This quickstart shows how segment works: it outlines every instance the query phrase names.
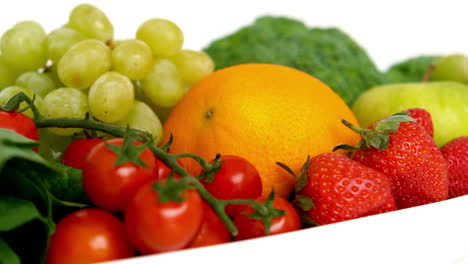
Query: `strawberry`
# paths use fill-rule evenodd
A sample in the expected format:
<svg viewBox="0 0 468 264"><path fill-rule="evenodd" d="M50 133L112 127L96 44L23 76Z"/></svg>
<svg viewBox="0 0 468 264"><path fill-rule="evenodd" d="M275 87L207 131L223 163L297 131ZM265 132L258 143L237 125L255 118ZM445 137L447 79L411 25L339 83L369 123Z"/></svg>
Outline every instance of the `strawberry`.
<svg viewBox="0 0 468 264"><path fill-rule="evenodd" d="M410 117L414 118L416 123L419 123L432 138L434 134L434 132L432 118L430 113L424 109L420 108L412 108L401 112L403 112L408 113Z"/></svg>
<svg viewBox="0 0 468 264"><path fill-rule="evenodd" d="M392 192L398 208L405 208L448 199L448 183L446 162L432 137L427 134L423 127L405 113L398 113L373 124L367 129L357 127L344 120L342 122L362 136L357 147L341 145L334 148L354 149L352 159L388 175L392 183Z"/></svg>
<svg viewBox="0 0 468 264"><path fill-rule="evenodd" d="M448 171L449 191L449 197L451 198L468 194L468 136L464 136L452 140L441 147L442 156L443 155L447 162Z"/></svg>
<svg viewBox="0 0 468 264"><path fill-rule="evenodd" d="M326 153L313 157L307 161L303 168L302 173L297 177L296 188L296 198L295 203L309 219L320 225L332 223L356 218L391 211L396 210L396 205L391 193L391 184L388 176L350 159L345 156L333 153ZM313 206L309 203L312 202Z"/></svg>

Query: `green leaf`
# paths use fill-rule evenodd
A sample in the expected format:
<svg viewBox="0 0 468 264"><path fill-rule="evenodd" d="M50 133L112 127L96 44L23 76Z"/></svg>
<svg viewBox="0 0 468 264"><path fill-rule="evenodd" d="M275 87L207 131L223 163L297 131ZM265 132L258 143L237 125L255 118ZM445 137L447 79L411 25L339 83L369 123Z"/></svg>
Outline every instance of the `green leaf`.
<svg viewBox="0 0 468 264"><path fill-rule="evenodd" d="M415 119L408 115L410 114L403 112L398 112L400 113L396 113L380 121L381 122L410 122L415 121Z"/></svg>
<svg viewBox="0 0 468 264"><path fill-rule="evenodd" d="M51 161L49 163L50 167L54 169L56 173L49 173L44 176L45 183L47 188L52 195L59 200L60 204L65 202L68 206L70 201L74 203L81 203L83 207L86 204L90 204L89 198L87 196L84 190L82 182L82 171L65 165L59 162Z"/></svg>
<svg viewBox="0 0 468 264"><path fill-rule="evenodd" d="M182 202L186 199L184 193L190 186L183 180L175 180L173 171L172 170L168 177L166 181L156 181L153 185L153 190L158 193L158 201L161 203L166 203L171 201L178 202Z"/></svg>
<svg viewBox="0 0 468 264"><path fill-rule="evenodd" d="M375 132L368 136L366 142L369 145L375 148L380 150L384 150L388 148L389 142L389 134L385 133L381 133Z"/></svg>
<svg viewBox="0 0 468 264"><path fill-rule="evenodd" d="M9 161L0 173L0 193L10 196L14 196L21 199L32 201L35 205L41 215L49 216L50 222L52 222L52 216L51 212L52 208L52 203L42 179L43 173L48 168L40 164L27 161L28 160L18 159L16 158Z"/></svg>
<svg viewBox="0 0 468 264"><path fill-rule="evenodd" d="M37 218L42 220L42 217L39 212L35 206L32 202L27 200L21 199L12 196L8 196L0 195L0 231L4 231L3 232L12 230L32 220Z"/></svg>
<svg viewBox="0 0 468 264"><path fill-rule="evenodd" d="M301 170L296 180L295 189L296 192L300 192L307 184L308 183L308 179L307 170L310 165L310 155L309 155L306 160L306 161L302 167L301 166Z"/></svg>
<svg viewBox="0 0 468 264"><path fill-rule="evenodd" d="M6 129L0 128L0 170L2 169L7 161L12 158L21 158L32 161L44 164L47 162L43 158L31 149L39 145L37 142L12 131Z"/></svg>
<svg viewBox="0 0 468 264"><path fill-rule="evenodd" d="M350 150L351 151L359 149L358 147L346 144L338 144L340 145L336 145L332 150L332 152L334 152L340 149L346 150Z"/></svg>
<svg viewBox="0 0 468 264"><path fill-rule="evenodd" d="M400 124L399 122L378 122L375 127L375 131L383 133L393 133L397 131L398 131Z"/></svg>
<svg viewBox="0 0 468 264"><path fill-rule="evenodd" d="M75 200L81 200L84 194L81 184L81 172L65 166L49 162L31 149L38 144L28 138L6 129L0 129L0 194L0 227L2 243L12 250L22 263L43 263L46 253L50 236L55 230L54 216L56 215L56 209L65 208L69 205L74 205ZM12 255L6 252L7 256Z"/></svg>
<svg viewBox="0 0 468 264"><path fill-rule="evenodd" d="M319 224L308 216L307 212L302 211L298 211L301 223L303 228L306 228L319 226Z"/></svg>
<svg viewBox="0 0 468 264"><path fill-rule="evenodd" d="M274 197L275 195L273 190L269 195L264 203L259 207L255 208L255 212L247 216L252 219L256 219L260 220L264 224L265 230L265 235L268 235L270 233L270 229L273 217L274 218L279 217L285 215L285 211L283 210L277 209L273 207L274 201Z"/></svg>
<svg viewBox="0 0 468 264"><path fill-rule="evenodd" d="M0 264L21 264L21 262L18 256L8 244L0 236Z"/></svg>
<svg viewBox="0 0 468 264"><path fill-rule="evenodd" d="M172 146L173 140L173 135L171 132L169 140L162 146L160 148L164 151L166 152L169 151L171 144Z"/></svg>
<svg viewBox="0 0 468 264"><path fill-rule="evenodd" d="M108 149L109 149L119 156L117 158L113 166L118 166L123 164L127 162L131 162L137 165L144 167L149 167L139 156L143 150L147 148L149 144L152 144L152 141L148 141L141 145L135 147L135 134L128 128L122 146L115 145L109 144L105 141L104 142Z"/></svg>
<svg viewBox="0 0 468 264"><path fill-rule="evenodd" d="M220 160L220 156L218 153L215 158L211 163L211 168L212 169L203 171L200 175L197 176L197 179L201 180L208 184L209 184L213 181L215 177L217 172L222 169L223 164L223 162L224 161Z"/></svg>
<svg viewBox="0 0 468 264"><path fill-rule="evenodd" d="M303 195L296 195L295 198L294 202L293 202L295 206L303 211L308 211L315 207L315 206L312 199L310 197Z"/></svg>

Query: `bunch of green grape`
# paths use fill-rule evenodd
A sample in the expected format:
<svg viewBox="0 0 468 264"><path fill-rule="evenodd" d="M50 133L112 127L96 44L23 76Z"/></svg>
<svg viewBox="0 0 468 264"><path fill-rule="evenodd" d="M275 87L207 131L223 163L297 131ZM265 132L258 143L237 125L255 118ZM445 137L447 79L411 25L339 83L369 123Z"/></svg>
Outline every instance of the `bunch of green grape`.
<svg viewBox="0 0 468 264"><path fill-rule="evenodd" d="M114 27L105 13L93 5L82 4L73 8L65 25L46 33L39 23L32 21L23 21L16 24L3 34L0 41L0 105L9 100L12 96L21 91L35 99L35 103L41 114L48 118L68 117L84 118L88 112L96 120L143 130L152 134L157 145L162 137L162 123L171 109L176 105L191 86L214 71L214 63L208 55L200 51L182 49L184 37L180 28L174 23L166 19L156 18L145 21L137 29L133 39L114 40ZM49 149L54 149L53 145L64 146L72 137L84 132L79 129L70 129L52 128L45 131L41 130L41 135ZM25 112L28 116L34 117L30 109ZM57 153L53 153L54 158L59 158Z"/></svg>

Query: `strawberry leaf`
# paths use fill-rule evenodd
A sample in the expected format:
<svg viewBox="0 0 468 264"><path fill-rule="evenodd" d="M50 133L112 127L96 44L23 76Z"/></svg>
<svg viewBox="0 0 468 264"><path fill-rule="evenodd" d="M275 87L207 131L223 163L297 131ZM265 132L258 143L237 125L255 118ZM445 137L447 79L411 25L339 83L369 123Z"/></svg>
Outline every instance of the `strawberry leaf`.
<svg viewBox="0 0 468 264"><path fill-rule="evenodd" d="M320 225L306 214L308 213L301 211L299 211L300 220L304 228L313 227L319 226Z"/></svg>
<svg viewBox="0 0 468 264"><path fill-rule="evenodd" d="M396 113L380 121L381 122L410 122L415 121L415 119L408 115L410 114L403 112L398 112L400 113Z"/></svg>
<svg viewBox="0 0 468 264"><path fill-rule="evenodd" d="M334 152L340 149L347 150L352 150L350 151L354 150L359 149L358 147L346 144L340 144L336 146L332 149L332 152Z"/></svg>
<svg viewBox="0 0 468 264"><path fill-rule="evenodd" d="M293 202L294 206L306 212L308 211L315 207L315 204L314 204L312 199L308 196L302 195L296 195L295 199Z"/></svg>
<svg viewBox="0 0 468 264"><path fill-rule="evenodd" d="M299 192L307 185L308 181L307 170L310 165L310 155L308 155L308 156L305 163L304 164L301 168L300 172L296 179L295 187L295 191L298 192Z"/></svg>
<svg viewBox="0 0 468 264"><path fill-rule="evenodd" d="M381 121L383 122L378 122L375 127L375 131L383 133L393 133L397 131L399 127L400 123L398 122L387 122Z"/></svg>
<svg viewBox="0 0 468 264"><path fill-rule="evenodd" d="M287 171L288 173L296 178L296 176L292 169L288 166L285 164L281 162L277 162L275 163L283 169Z"/></svg>
<svg viewBox="0 0 468 264"><path fill-rule="evenodd" d="M373 132L375 133L371 133L368 135L367 136L365 141L367 145L366 146L368 149L371 146L377 149L382 150L387 149L387 148L389 144L389 134L385 133Z"/></svg>
<svg viewBox="0 0 468 264"><path fill-rule="evenodd" d="M401 122L409 122L416 121L406 113L402 112L400 112L392 115L376 123L374 130L378 132L385 133L393 133L397 131L399 127Z"/></svg>

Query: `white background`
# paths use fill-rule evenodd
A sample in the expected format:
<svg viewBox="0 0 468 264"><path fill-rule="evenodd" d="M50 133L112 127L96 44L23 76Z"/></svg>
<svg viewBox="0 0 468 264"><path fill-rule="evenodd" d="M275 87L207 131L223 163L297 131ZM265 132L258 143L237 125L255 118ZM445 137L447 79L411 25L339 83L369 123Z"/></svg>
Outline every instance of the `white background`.
<svg viewBox="0 0 468 264"><path fill-rule="evenodd" d="M276 15L285 15L302 20L310 26L336 26L348 33L365 48L378 66L383 70L393 63L412 56L430 54L468 53L468 1L398 1L338 1L332 0L310 1L253 1L234 0L230 1L206 1L202 0L184 1L169 0L161 1L104 1L90 0L86 2L96 5L106 13L114 24L116 39L133 38L137 27L147 19L157 17L169 19L178 24L185 33L184 48L199 49L207 46L209 42L252 22L258 16L267 14ZM295 233L283 237L271 238L253 243L235 243L217 248L164 255L153 260L145 258L139 259L137 263L176 263L180 261L196 263L215 263L219 262L234 263L240 259L244 262L266 263L273 260L312 263L425 263L466 263L468 259L468 231L466 214L460 214L460 208L467 207L467 196L463 199L435 205L422 210L406 210L345 223L313 230L302 231L299 236ZM20 20L37 20L48 32L67 22L68 13L76 5L83 2L74 0L53 1L47 0L2 0L0 11L0 33ZM374 250L368 253L366 249Z"/></svg>
<svg viewBox="0 0 468 264"><path fill-rule="evenodd" d="M393 63L411 56L426 54L468 53L468 2L463 0L426 1L396 0L390 1L334 0L306 1L284 0L278 1L210 0L167 0L163 1L155 0L104 1L90 0L86 2L96 5L106 13L114 24L117 38L133 38L138 26L147 19L155 17L170 19L179 25L185 34L184 48L199 49L207 46L209 42L252 22L257 16L266 14L285 15L302 20L310 26L336 26L348 33L359 43L364 46L379 68L385 69ZM4 31L19 20L35 20L41 23L48 32L66 23L69 11L76 5L85 1L69 0L62 1L42 0L2 0L0 11L0 33Z"/></svg>

